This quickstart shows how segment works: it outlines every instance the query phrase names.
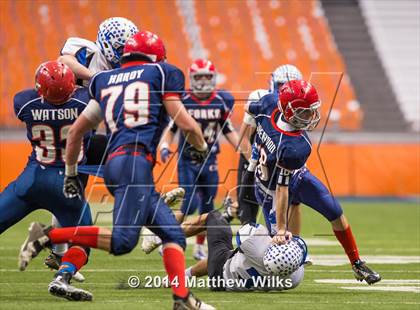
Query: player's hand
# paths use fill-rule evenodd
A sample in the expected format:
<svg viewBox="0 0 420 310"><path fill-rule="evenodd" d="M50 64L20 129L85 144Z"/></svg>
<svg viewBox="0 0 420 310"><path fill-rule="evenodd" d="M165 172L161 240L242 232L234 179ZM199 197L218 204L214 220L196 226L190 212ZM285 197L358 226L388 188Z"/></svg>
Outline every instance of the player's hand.
<svg viewBox="0 0 420 310"><path fill-rule="evenodd" d="M185 149L185 151L188 157L197 162L202 163L206 160L208 156L210 151L208 147L204 150L198 150L191 145L188 145Z"/></svg>
<svg viewBox="0 0 420 310"><path fill-rule="evenodd" d="M293 236L291 232L287 231L280 231L272 238L273 243L278 244L284 244L288 242L293 239L292 238Z"/></svg>
<svg viewBox="0 0 420 310"><path fill-rule="evenodd" d="M81 198L81 195L83 191L83 188L81 183L77 175L73 176L65 176L64 180L63 191L65 197L68 198L73 198L77 197Z"/></svg>
<svg viewBox="0 0 420 310"><path fill-rule="evenodd" d="M160 150L160 154L161 160L164 164L165 163L167 162L169 158L172 153L169 148L163 148Z"/></svg>

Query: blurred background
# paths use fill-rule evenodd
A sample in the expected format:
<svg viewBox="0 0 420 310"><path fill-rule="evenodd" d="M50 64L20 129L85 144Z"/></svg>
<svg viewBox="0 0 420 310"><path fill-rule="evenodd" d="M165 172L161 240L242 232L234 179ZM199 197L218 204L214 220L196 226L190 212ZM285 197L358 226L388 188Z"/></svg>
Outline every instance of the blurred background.
<svg viewBox="0 0 420 310"><path fill-rule="evenodd" d="M13 95L20 90L33 87L35 70L40 63L58 57L62 46L68 37L81 37L95 42L99 23L108 17L121 16L130 19L141 29L156 32L165 42L169 61L185 72L194 58L203 57L213 60L219 73L219 87L231 91L236 100L233 116L235 127L239 129L243 114L243 107L250 92L258 88L267 88L271 73L277 66L287 63L296 65L317 88L322 101L322 122L311 136L315 146L308 167L330 186L331 191L337 196L356 197L418 198L420 194L420 1L355 0L227 1L94 1L84 0L64 1L13 1L1 0L0 8L0 191L17 176L25 165L30 149L24 128L13 113ZM224 143L219 158L220 181L219 198L235 187L238 155L230 146ZM167 166L158 163L154 173L160 189L176 185L175 157ZM100 199L105 192L100 180L90 180L100 185L92 187L91 199Z"/></svg>

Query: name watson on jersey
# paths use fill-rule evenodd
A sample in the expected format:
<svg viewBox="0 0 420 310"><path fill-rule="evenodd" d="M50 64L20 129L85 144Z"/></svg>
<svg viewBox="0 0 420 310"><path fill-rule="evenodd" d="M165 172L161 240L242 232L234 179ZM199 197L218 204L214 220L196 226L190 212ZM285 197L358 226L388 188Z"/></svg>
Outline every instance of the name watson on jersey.
<svg viewBox="0 0 420 310"><path fill-rule="evenodd" d="M63 109L33 109L31 110L34 122L35 121L59 120L74 120L78 117L79 113L77 108L67 108Z"/></svg>

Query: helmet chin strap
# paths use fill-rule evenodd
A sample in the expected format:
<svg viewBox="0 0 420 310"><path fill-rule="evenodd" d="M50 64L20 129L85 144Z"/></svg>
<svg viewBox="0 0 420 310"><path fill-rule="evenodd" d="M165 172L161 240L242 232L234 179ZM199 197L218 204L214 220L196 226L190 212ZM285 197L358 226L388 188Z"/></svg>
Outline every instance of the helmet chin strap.
<svg viewBox="0 0 420 310"><path fill-rule="evenodd" d="M213 91L207 92L209 91L203 91L193 90L193 92L194 96L198 98L198 99L205 100L209 98L210 98L211 95Z"/></svg>

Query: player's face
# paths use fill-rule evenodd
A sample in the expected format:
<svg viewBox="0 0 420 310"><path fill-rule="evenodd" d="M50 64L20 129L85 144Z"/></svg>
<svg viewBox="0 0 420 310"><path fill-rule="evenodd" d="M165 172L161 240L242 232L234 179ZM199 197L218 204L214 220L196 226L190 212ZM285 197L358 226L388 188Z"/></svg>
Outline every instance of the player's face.
<svg viewBox="0 0 420 310"><path fill-rule="evenodd" d="M292 123L295 127L307 130L312 130L318 125L320 118L319 110L317 108L311 109L313 108L309 108L307 109L297 109L295 112Z"/></svg>
<svg viewBox="0 0 420 310"><path fill-rule="evenodd" d="M193 91L196 96L201 99L205 99L209 97L214 89L214 74L195 74L191 77L192 79L191 83L193 87Z"/></svg>

